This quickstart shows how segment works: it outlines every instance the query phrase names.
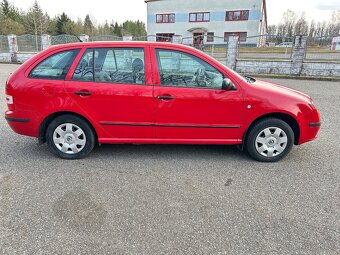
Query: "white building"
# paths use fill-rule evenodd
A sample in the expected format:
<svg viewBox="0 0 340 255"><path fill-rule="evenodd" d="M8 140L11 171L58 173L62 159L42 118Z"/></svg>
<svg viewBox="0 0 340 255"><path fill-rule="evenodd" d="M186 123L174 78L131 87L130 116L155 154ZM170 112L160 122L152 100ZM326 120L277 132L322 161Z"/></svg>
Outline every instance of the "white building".
<svg viewBox="0 0 340 255"><path fill-rule="evenodd" d="M172 0L146 0L148 16L147 21L147 29L148 35L152 35L158 41L167 41L167 38L172 38L176 35L183 38L183 43L188 44L193 44L197 43L197 38L204 39L204 44L215 44L213 45L225 44L228 40L229 35L238 35L241 44L264 46L265 42L265 37L258 37L258 35L262 35L267 33L267 23L266 0Z"/></svg>

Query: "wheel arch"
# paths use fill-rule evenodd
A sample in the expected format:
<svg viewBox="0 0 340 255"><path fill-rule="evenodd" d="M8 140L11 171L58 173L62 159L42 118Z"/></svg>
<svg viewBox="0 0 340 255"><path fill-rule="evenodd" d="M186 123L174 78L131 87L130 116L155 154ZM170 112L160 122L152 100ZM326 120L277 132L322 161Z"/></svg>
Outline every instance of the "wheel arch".
<svg viewBox="0 0 340 255"><path fill-rule="evenodd" d="M264 119L269 118L276 118L281 120L287 123L292 129L294 133L294 144L297 145L299 141L300 137L300 127L296 119L290 115L285 113L275 112L276 113L271 113L262 115L255 119L247 128L243 136L243 141L246 141L247 137L248 134L252 127L259 122Z"/></svg>
<svg viewBox="0 0 340 255"><path fill-rule="evenodd" d="M59 112L55 112L47 116L42 122L39 127L39 134L38 141L39 139L39 144L42 144L46 142L46 133L48 125L52 122L51 121L60 116L65 115L73 115L78 117L82 119L87 122L90 126L95 136L95 138L98 142L98 135L95 128L89 120L83 116L77 113L70 111L61 111Z"/></svg>

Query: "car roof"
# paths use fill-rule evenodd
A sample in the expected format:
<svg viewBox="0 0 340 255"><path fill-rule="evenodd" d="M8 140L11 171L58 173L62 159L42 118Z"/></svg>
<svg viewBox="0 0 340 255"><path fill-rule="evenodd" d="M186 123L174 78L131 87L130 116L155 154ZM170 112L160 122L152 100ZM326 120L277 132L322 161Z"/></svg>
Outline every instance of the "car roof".
<svg viewBox="0 0 340 255"><path fill-rule="evenodd" d="M181 48L189 49L193 50L194 48L193 47L180 44L171 43L163 42L140 41L95 41L93 42L81 42L64 44L56 45L49 47L49 49L57 49L68 48L89 47L122 47L127 46L132 47L130 46L141 47L149 46L160 47Z"/></svg>

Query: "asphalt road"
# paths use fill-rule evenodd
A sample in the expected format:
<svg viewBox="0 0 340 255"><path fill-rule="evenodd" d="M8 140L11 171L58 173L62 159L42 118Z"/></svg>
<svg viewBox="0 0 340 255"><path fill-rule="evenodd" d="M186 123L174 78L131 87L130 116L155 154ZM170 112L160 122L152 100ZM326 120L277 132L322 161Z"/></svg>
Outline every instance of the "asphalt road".
<svg viewBox="0 0 340 255"><path fill-rule="evenodd" d="M339 130L340 122L340 82L288 80L274 80L310 94L321 112L323 124L320 136L316 141L294 148L290 155L279 163L269 164L255 162L231 146L125 145L106 145L98 148L86 159L75 161L65 161L52 156L45 145L39 146L35 139L18 135L12 132L3 118L0 122L0 254L241 254L323 254L331 255L340 253L340 216L339 212L340 148ZM5 78L18 66L0 64L0 111L5 112L4 91Z"/></svg>

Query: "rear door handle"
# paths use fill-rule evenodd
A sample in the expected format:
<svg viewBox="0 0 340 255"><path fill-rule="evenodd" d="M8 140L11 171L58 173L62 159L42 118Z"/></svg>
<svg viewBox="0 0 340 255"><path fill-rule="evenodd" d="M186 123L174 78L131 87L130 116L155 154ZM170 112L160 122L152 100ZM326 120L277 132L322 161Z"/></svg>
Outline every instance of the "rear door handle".
<svg viewBox="0 0 340 255"><path fill-rule="evenodd" d="M80 96L90 96L93 94L89 91L83 90L85 91L80 91L73 93Z"/></svg>
<svg viewBox="0 0 340 255"><path fill-rule="evenodd" d="M162 96L157 96L157 99L162 100L164 100L169 101L174 99L175 98L169 95L164 95Z"/></svg>

